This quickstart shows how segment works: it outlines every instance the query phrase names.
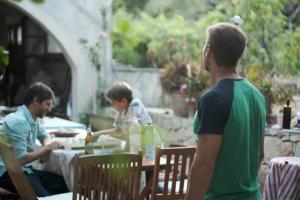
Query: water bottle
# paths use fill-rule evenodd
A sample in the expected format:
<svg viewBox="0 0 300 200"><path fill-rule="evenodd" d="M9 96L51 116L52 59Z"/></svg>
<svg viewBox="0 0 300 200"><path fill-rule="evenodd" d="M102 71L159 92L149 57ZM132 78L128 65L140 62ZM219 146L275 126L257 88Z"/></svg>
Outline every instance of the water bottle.
<svg viewBox="0 0 300 200"><path fill-rule="evenodd" d="M129 146L130 152L135 153L139 153L139 152L141 148L141 128L139 123L137 119L135 117L129 125Z"/></svg>
<svg viewBox="0 0 300 200"><path fill-rule="evenodd" d="M91 126L89 125L87 129L87 134L85 138L85 154L93 154L94 152L93 138L92 133Z"/></svg>
<svg viewBox="0 0 300 200"><path fill-rule="evenodd" d="M151 124L146 124L148 125L143 125L142 135L142 139L141 141L146 160L154 160L155 158L155 145L154 132L153 125Z"/></svg>

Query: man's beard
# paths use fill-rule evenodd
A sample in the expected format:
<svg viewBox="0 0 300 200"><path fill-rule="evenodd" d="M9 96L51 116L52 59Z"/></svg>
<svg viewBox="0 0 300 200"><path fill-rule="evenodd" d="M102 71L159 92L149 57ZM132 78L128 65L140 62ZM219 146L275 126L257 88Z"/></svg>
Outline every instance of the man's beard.
<svg viewBox="0 0 300 200"><path fill-rule="evenodd" d="M204 66L206 71L210 71L210 66L207 60L204 59Z"/></svg>
<svg viewBox="0 0 300 200"><path fill-rule="evenodd" d="M42 110L38 112L37 111L36 115L38 118L42 118L46 115L45 114Z"/></svg>

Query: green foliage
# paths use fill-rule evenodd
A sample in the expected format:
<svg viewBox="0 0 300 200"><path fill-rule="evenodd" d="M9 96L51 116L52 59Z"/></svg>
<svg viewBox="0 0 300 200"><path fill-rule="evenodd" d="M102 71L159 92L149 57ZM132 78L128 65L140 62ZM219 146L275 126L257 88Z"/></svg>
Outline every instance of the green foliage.
<svg viewBox="0 0 300 200"><path fill-rule="evenodd" d="M300 52L300 48L298 44L300 44L300 29L299 27L294 31L289 29L284 31L284 33L278 36L277 41L274 45L274 48L278 50L274 52L274 57L275 55L277 65L276 66L276 67L280 73L281 72L285 74L296 74L300 75L300 57L299 59Z"/></svg>
<svg viewBox="0 0 300 200"><path fill-rule="evenodd" d="M101 29L102 31L98 33L96 42L94 43L90 42L88 39L84 38L80 38L79 43L86 49L91 62L96 68L99 72L101 68L101 60L102 48L105 41L108 37L109 35L107 30L108 26L107 24L106 17L107 14L105 9L103 7L101 10L100 8L101 20Z"/></svg>
<svg viewBox="0 0 300 200"><path fill-rule="evenodd" d="M84 113L82 112L78 114L79 122L83 124L90 124L88 122L87 113Z"/></svg>
<svg viewBox="0 0 300 200"><path fill-rule="evenodd" d="M166 93L172 94L175 91L181 92L186 94L189 98L193 97L196 98L207 88L209 84L208 75L204 69L200 67L198 63L190 61L186 63L173 61L169 61L164 67L161 71L160 78L162 87Z"/></svg>
<svg viewBox="0 0 300 200"><path fill-rule="evenodd" d="M46 1L44 0L32 0L33 2L38 3L44 3Z"/></svg>
<svg viewBox="0 0 300 200"><path fill-rule="evenodd" d="M185 19L181 16L176 16L169 18L162 14L154 17L144 12L140 12L139 17L135 17L121 9L114 14L113 21L114 20L112 37L113 45L113 55L116 60L122 63L131 64L137 67L149 67L153 66L158 68L162 68L167 63L171 60L178 62L186 63L191 60L196 61L200 61L199 59L201 54L202 44L204 43L206 35L205 30L209 23L220 21L224 21L225 17L219 12L212 12L207 15L207 17L197 21L190 21Z"/></svg>
<svg viewBox="0 0 300 200"><path fill-rule="evenodd" d="M113 30L111 38L113 42L113 54L118 61L125 64L131 64L137 67L149 67L151 64L146 55L147 52L146 45L149 40L149 28L142 24L141 25L141 20L134 19L134 18L131 14L127 13L123 10L119 10L113 17L114 24L113 25Z"/></svg>
<svg viewBox="0 0 300 200"><path fill-rule="evenodd" d="M289 90L280 85L275 77L279 74L300 74L300 33L299 22L300 14L296 12L298 5L297 0L212 0L208 1L204 0L200 1L188 0L184 1L178 0L167 0L163 1L155 0L149 0L144 6L146 12L139 11L129 14L125 10L119 9L115 13L113 19L113 37L112 35L114 57L120 62L133 65L139 67L151 67L163 68L161 78L163 88L169 93L177 89L183 84L192 85L190 80L194 79L193 83L201 79L193 75L192 78L187 77L185 70L188 63L202 63L202 47L206 39L206 28L210 25L219 22L229 22L233 16L238 15L243 21L241 27L246 33L248 40L246 51L240 62L239 71L260 88L270 97L271 102L279 102L284 101L285 95L290 96L293 89ZM188 88L192 91L195 89Z"/></svg>
<svg viewBox="0 0 300 200"><path fill-rule="evenodd" d="M98 41L94 44L90 44L85 38L81 38L79 42L88 52L88 55L92 63L96 68L98 70L100 70L101 66L100 60L101 52L100 52L102 47L101 42L102 41Z"/></svg>
<svg viewBox="0 0 300 200"><path fill-rule="evenodd" d="M43 3L46 1L44 0L31 0L32 2L37 3ZM18 3L24 1L22 0L10 0L10 1Z"/></svg>
<svg viewBox="0 0 300 200"><path fill-rule="evenodd" d="M0 64L4 65L8 65L9 63L9 53L8 51L4 49L4 47L0 45Z"/></svg>
<svg viewBox="0 0 300 200"><path fill-rule="evenodd" d="M113 3L113 12L115 12L121 8L125 8L126 10L127 11L131 13L136 14L141 10L143 10L146 4L149 0L118 0L114 0Z"/></svg>
<svg viewBox="0 0 300 200"><path fill-rule="evenodd" d="M277 73L290 74L300 73L299 66L299 58L300 48L296 45L299 40L299 28L295 29L293 24L288 21L288 17L286 13L286 7L292 2L288 0L279 0L275 1L271 0L256 0L254 1L240 1L232 8L236 15L240 15L243 20L244 18L244 23L242 27L248 35L248 45L242 63L245 68L241 69L246 73L254 65L260 64L262 71L271 73L271 76Z"/></svg>

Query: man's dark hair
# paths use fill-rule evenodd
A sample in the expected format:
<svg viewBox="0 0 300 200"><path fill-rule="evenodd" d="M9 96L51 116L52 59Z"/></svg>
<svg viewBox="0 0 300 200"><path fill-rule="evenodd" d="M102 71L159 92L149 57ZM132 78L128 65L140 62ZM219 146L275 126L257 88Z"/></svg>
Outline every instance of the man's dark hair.
<svg viewBox="0 0 300 200"><path fill-rule="evenodd" d="M29 87L26 93L25 98L25 105L28 106L35 100L33 99L37 99L38 102L41 102L45 100L54 99L54 93L52 89L48 86L45 84L41 82L36 82L29 86Z"/></svg>
<svg viewBox="0 0 300 200"><path fill-rule="evenodd" d="M209 44L217 64L221 67L233 67L237 65L239 59L242 55L246 45L246 37L243 31L235 25L227 23L218 23L208 28L208 44Z"/></svg>
<svg viewBox="0 0 300 200"><path fill-rule="evenodd" d="M129 104L131 102L133 98L132 89L128 83L124 82L118 82L109 89L106 96L107 96L108 99L120 101L124 98L126 98Z"/></svg>

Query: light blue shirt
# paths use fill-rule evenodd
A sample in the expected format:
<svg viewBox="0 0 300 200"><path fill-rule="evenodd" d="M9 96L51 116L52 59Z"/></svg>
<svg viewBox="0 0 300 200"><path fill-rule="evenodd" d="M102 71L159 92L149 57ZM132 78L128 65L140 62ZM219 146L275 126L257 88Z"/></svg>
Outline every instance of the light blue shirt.
<svg viewBox="0 0 300 200"><path fill-rule="evenodd" d="M119 127L123 128L127 126L130 124L138 122L140 124L146 125L147 124L152 124L152 120L146 109L142 103L138 98L133 98L128 107L128 109L126 113L123 112L122 115L118 116L118 119L115 119L114 123L114 127Z"/></svg>
<svg viewBox="0 0 300 200"><path fill-rule="evenodd" d="M36 139L43 141L47 136L45 129L41 125L38 120L34 121L27 107L23 105L14 113L7 115L4 119L3 129L10 143L14 148L17 159L21 158L27 155L29 151L33 151L36 147ZM6 169L1 159L0 162L0 176L2 176ZM31 169L27 166L22 167L26 172L31 173Z"/></svg>

